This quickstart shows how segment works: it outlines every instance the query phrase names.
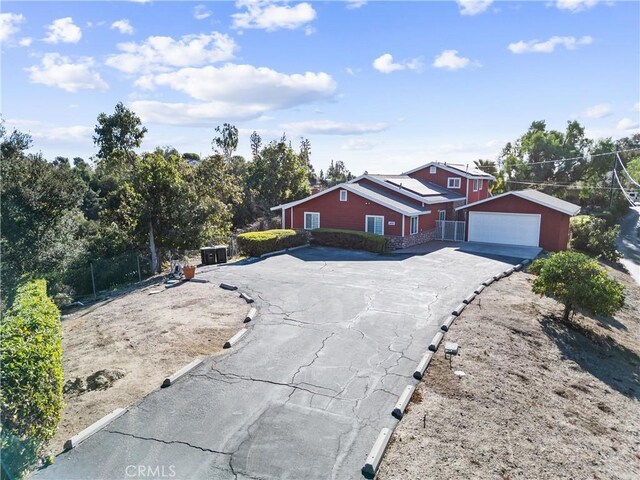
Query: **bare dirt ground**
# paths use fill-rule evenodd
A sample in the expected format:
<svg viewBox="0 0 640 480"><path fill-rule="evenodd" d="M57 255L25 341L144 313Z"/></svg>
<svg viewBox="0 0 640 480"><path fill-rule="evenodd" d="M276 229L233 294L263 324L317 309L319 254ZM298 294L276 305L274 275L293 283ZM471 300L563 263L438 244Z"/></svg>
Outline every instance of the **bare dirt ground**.
<svg viewBox="0 0 640 480"><path fill-rule="evenodd" d="M55 437L49 447L56 453L61 451L66 440L116 408L125 407L161 385L162 380L196 358L219 353L225 341L243 327L243 321L250 307L236 293L220 289L217 284L191 281L169 289L159 283L96 304L77 311L63 320L63 359L65 380L64 411Z"/></svg>
<svg viewBox="0 0 640 480"><path fill-rule="evenodd" d="M460 343L460 355L453 360L453 369L444 358L444 348L438 351L416 391L408 412L397 427L379 473L381 479L481 478L502 479L638 479L640 473L640 289L627 274L607 268L609 273L627 286L626 306L612 318L593 319L579 314L574 317L577 326L570 328L558 322L550 314L562 315L562 306L551 299L538 297L531 292L532 274L517 273L492 285L464 311L444 339ZM466 375L458 378L453 371L464 371Z"/></svg>

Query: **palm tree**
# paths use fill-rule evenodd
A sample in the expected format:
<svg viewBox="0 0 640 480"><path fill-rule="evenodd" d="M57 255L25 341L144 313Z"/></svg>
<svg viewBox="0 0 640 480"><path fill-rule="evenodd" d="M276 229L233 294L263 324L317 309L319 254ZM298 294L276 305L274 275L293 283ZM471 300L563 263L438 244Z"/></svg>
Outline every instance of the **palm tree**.
<svg viewBox="0 0 640 480"><path fill-rule="evenodd" d="M474 161L474 163L478 169L482 171L495 177L499 176L496 164L494 161L486 160L479 159Z"/></svg>

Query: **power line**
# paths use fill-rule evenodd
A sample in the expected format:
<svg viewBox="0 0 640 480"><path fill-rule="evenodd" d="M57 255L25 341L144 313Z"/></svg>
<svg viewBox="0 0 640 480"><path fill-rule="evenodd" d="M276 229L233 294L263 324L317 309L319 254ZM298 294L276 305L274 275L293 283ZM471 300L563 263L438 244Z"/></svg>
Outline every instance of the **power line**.
<svg viewBox="0 0 640 480"><path fill-rule="evenodd" d="M505 183L520 184L525 185L546 186L555 187L578 190L583 189L611 190L618 190L618 187L601 187L581 186L566 184L561 184L538 182L527 182L507 180L506 179Z"/></svg>
<svg viewBox="0 0 640 480"><path fill-rule="evenodd" d="M622 162L619 155L617 153L616 155L618 160L624 171L628 177L636 186L640 187L640 183L634 180L634 178L630 175L628 171Z"/></svg>
<svg viewBox="0 0 640 480"><path fill-rule="evenodd" d="M527 166L532 165L536 165L550 163L564 162L569 161L583 159L587 159L595 157L603 156L608 155L615 155L617 152L608 152L604 153L587 155L576 157L564 158L558 159L548 160L537 162L526 162L523 164ZM639 148L635 148L620 150L619 153L629 152L636 151L640 150L640 146ZM495 168L495 164L491 166L475 166L478 168Z"/></svg>
<svg viewBox="0 0 640 480"><path fill-rule="evenodd" d="M622 186L616 170L614 169L613 173L617 182L620 187L625 198L629 203L632 207L636 205L635 204L630 198Z"/></svg>

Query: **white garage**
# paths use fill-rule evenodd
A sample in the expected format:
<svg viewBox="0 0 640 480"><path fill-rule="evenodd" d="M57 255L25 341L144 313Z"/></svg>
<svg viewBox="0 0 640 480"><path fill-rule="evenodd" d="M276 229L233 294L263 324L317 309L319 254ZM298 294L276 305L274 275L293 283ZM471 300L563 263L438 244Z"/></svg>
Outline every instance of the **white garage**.
<svg viewBox="0 0 640 480"><path fill-rule="evenodd" d="M473 242L494 243L499 244L533 246L539 246L541 215L537 214L506 213L469 211L468 223L468 241Z"/></svg>

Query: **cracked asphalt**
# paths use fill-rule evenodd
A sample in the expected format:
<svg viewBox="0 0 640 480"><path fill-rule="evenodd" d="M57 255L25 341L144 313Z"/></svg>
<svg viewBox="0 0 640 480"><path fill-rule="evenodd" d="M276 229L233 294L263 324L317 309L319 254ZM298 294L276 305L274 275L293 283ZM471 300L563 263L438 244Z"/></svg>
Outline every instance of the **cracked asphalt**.
<svg viewBox="0 0 640 480"><path fill-rule="evenodd" d="M395 425L391 412L404 386L414 383L412 373L442 321L462 299L487 277L517 263L517 259L491 258L462 252L446 244L427 254L412 256L381 256L367 253L315 247L257 261L202 268L199 278L236 284L255 299L260 312L241 341L227 353L207 359L201 366L169 388L156 390L129 408L128 412L73 450L57 456L53 465L34 474L35 479L106 479L139 478L212 479L342 479L361 478L361 468L381 428Z"/></svg>

